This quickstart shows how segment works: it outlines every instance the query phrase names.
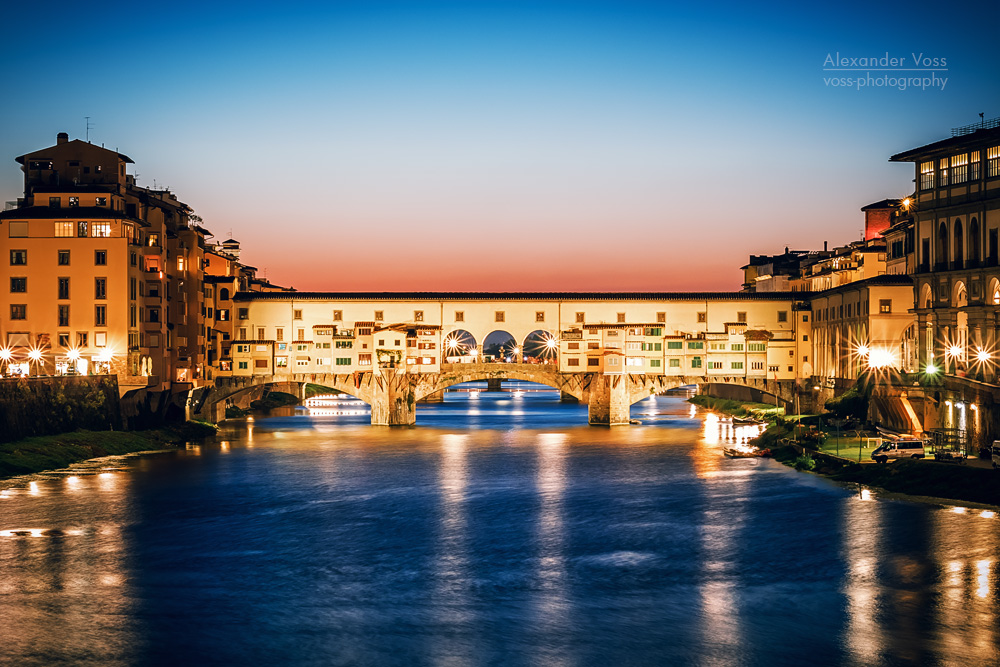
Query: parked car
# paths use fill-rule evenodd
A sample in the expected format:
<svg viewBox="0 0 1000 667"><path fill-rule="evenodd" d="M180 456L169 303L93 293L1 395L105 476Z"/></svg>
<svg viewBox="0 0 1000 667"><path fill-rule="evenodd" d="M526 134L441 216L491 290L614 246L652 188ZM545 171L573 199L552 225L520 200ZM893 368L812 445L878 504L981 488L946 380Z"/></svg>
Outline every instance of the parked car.
<svg viewBox="0 0 1000 667"><path fill-rule="evenodd" d="M873 450L871 454L872 460L880 463L884 463L890 459L910 458L917 459L921 459L925 457L924 443L922 440L914 439L900 439L891 442L887 442Z"/></svg>

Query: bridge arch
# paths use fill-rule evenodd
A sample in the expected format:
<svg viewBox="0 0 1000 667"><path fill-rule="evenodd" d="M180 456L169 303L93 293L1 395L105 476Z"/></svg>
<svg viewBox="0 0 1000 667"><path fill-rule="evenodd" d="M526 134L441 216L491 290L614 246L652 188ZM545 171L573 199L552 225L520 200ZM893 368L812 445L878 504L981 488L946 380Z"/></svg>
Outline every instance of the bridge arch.
<svg viewBox="0 0 1000 667"><path fill-rule="evenodd" d="M466 357L470 356L475 357L478 353L478 344L475 338L469 331L462 329L455 329L446 334L442 344L443 346L442 357Z"/></svg>
<svg viewBox="0 0 1000 667"><path fill-rule="evenodd" d="M549 331L540 329L531 332L524 339L521 344L523 357L526 360L534 360L538 362L555 362L558 352L558 339L556 335Z"/></svg>
<svg viewBox="0 0 1000 667"><path fill-rule="evenodd" d="M491 332L484 337L482 345L482 352L484 360L488 357L499 358L502 360L514 356L514 348L518 347L517 339L506 330L499 329Z"/></svg>
<svg viewBox="0 0 1000 667"><path fill-rule="evenodd" d="M417 401L456 385L470 382L496 379L517 380L538 383L571 395L581 401L586 400L589 383L589 378L563 376L558 372L538 365L522 364L457 364L451 369L417 384L415 391L415 397Z"/></svg>

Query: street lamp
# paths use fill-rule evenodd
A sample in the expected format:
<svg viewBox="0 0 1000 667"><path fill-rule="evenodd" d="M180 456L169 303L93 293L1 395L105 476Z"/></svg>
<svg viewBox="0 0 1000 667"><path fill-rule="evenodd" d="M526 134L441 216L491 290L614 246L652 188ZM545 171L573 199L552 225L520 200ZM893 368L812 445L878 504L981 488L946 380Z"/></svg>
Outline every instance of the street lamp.
<svg viewBox="0 0 1000 667"><path fill-rule="evenodd" d="M34 348L29 351L28 356L31 362L32 362L37 366L41 362L42 356L42 352L39 348Z"/></svg>

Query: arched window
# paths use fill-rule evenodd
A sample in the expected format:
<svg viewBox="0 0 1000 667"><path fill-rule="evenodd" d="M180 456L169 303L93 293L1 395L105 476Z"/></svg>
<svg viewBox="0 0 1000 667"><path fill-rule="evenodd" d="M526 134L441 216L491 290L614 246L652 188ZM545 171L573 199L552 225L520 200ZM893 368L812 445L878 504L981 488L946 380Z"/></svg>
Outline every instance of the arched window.
<svg viewBox="0 0 1000 667"><path fill-rule="evenodd" d="M964 242L963 227L960 219L956 219L953 224L954 232L954 244L953 248L954 260L952 268L956 269L960 269L964 267Z"/></svg>
<svg viewBox="0 0 1000 667"><path fill-rule="evenodd" d="M946 270L948 265L949 259L948 247L949 243L948 232L946 224L942 222L939 228L935 261L936 269L941 270Z"/></svg>
<svg viewBox="0 0 1000 667"><path fill-rule="evenodd" d="M969 226L969 250L968 255L970 267L975 268L980 265L981 253L981 241L979 224L977 218L971 218Z"/></svg>
<svg viewBox="0 0 1000 667"><path fill-rule="evenodd" d="M230 296L229 288L220 288L219 293L219 299L223 301L229 300Z"/></svg>

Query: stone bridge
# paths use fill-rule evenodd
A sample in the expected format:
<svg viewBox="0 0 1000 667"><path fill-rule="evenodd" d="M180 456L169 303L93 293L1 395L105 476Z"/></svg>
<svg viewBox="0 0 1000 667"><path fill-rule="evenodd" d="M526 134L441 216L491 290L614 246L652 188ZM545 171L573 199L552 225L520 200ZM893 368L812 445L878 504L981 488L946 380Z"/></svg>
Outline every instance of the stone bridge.
<svg viewBox="0 0 1000 667"><path fill-rule="evenodd" d="M629 423L631 404L677 386L729 384L755 388L771 395L777 395L787 403L794 398L795 382L782 382L740 377L594 373L590 372L560 372L555 365L506 363L442 364L440 373L403 373L394 368L378 367L370 371L341 374L284 374L217 378L214 386L194 390L189 398L189 417L215 422L224 420L226 404L247 404L272 388L303 396L305 384L311 383L327 386L360 399L371 406L371 424L376 425L413 425L416 420L416 403L437 394L454 385L473 381L518 380L543 384L588 404L588 421L594 425L616 425Z"/></svg>

